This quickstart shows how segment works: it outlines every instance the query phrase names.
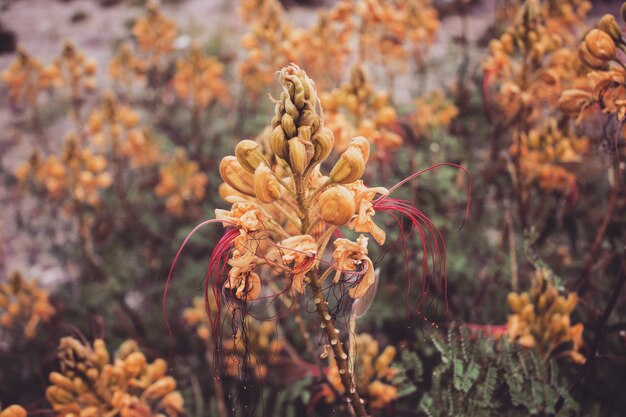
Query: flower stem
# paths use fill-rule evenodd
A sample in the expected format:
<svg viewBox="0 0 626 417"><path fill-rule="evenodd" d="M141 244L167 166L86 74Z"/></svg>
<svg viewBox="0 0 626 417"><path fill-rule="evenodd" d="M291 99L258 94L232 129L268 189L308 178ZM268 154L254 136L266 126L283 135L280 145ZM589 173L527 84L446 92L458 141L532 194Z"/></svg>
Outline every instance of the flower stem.
<svg viewBox="0 0 626 417"><path fill-rule="evenodd" d="M313 293L316 310L321 319L323 325L323 329L330 344L334 355L339 372L340 379L345 390L346 399L352 407L357 417L367 417L367 413L358 393L351 373L348 367L348 357L343 348L343 345L338 336L338 332L335 327L327 305L325 301L320 283L317 277L317 271L314 270L309 273L310 285Z"/></svg>

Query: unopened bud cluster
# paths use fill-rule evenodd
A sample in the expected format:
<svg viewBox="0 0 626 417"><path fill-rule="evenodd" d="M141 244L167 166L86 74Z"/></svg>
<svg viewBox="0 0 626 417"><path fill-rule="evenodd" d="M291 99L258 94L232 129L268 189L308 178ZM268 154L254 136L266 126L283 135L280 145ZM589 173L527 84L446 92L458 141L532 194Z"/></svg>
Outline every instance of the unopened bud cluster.
<svg viewBox="0 0 626 417"><path fill-rule="evenodd" d="M376 91L369 81L363 68L359 65L354 65L351 71L350 80L339 88L327 93L322 94L322 103L326 112L328 126L332 129L336 136L335 149L339 151L345 150L353 136L358 135L366 137L375 146L378 157L383 158L389 157L388 153L402 145L402 137L392 129L397 119L397 113L390 102L389 93L382 91Z"/></svg>
<svg viewBox="0 0 626 417"><path fill-rule="evenodd" d="M357 354L355 366L355 380L357 388L364 398L369 410L373 411L382 409L398 397L398 389L392 381L398 370L391 366L396 354L396 349L392 346L388 346L380 353L379 344L370 334L362 333L355 336L356 347L354 350ZM340 393L344 392L337 366L330 366L327 371L327 378L336 390ZM322 389L324 396L328 402L334 402L336 398L333 390L326 386ZM329 355L329 361L333 364L334 358Z"/></svg>
<svg viewBox="0 0 626 417"><path fill-rule="evenodd" d="M48 322L55 313L54 307L50 304L47 291L43 289L34 281L30 281L25 279L20 272L13 272L6 281L0 284L0 327L8 331L16 329L20 330L26 338L31 339L35 337L39 324Z"/></svg>
<svg viewBox="0 0 626 417"><path fill-rule="evenodd" d="M626 109L624 82L626 76L625 61L622 54L618 54L618 50L623 50L626 46L620 24L612 14L606 14L597 22L597 27L588 32L578 47L578 57L581 63L593 70L589 75L590 85L569 89L562 94L559 104L562 111L580 121L595 115L598 110L616 117L620 122L624 120ZM626 3L623 3L620 14L623 24L625 17Z"/></svg>
<svg viewBox="0 0 626 417"><path fill-rule="evenodd" d="M380 244L384 241L384 233L370 219L374 214L372 200L377 193L386 193L385 189L367 189L360 180L370 155L369 141L363 137L355 137L341 154L327 176L322 174L320 167L333 150L334 136L331 130L325 127L315 86L311 79L294 64L280 70L279 79L282 90L279 99L275 101L275 114L271 121L269 139L260 143L252 140L243 140L235 147L235 156L224 157L220 165L220 173L226 185L220 188L221 195L233 205L231 211L217 210L217 218L224 221L226 226L234 226L240 229L240 236L234 241L235 249L230 264L232 268L225 286L242 300L251 301L260 295L262 281L259 266L268 265L284 269L288 276L293 274L291 285L300 292L304 291L307 272L317 264L316 257L327 245L332 227L343 226L359 232L370 232ZM365 275L349 293L355 297L361 297L372 283L373 267L367 255L367 239L363 238L348 251L347 243L335 244L345 255L338 256L338 262L346 263L339 268L354 271L357 265L368 265ZM271 241L276 241L278 246L272 246Z"/></svg>
<svg viewBox="0 0 626 417"><path fill-rule="evenodd" d="M182 395L176 389L176 381L170 376L166 376L167 364L162 358L150 363L134 341L126 341L121 345L112 359L103 340L97 338L91 346L71 337L61 338L58 355L60 364L60 372L51 372L49 376L51 384L46 391L46 398L60 417L97 417L109 415L117 415L121 417L146 416L178 417L184 415L184 403Z"/></svg>
<svg viewBox="0 0 626 417"><path fill-rule="evenodd" d="M537 349L546 360L554 356L560 356L565 357L576 363L580 364L585 362L585 358L580 352L583 342L582 335L584 328L582 322L572 326L570 316L577 303L577 297L575 293L571 293L566 297L560 295L552 283L549 270L540 269L535 272L530 292L519 293L509 293L508 302L513 313L509 315L507 327L510 339L517 342L523 346Z"/></svg>

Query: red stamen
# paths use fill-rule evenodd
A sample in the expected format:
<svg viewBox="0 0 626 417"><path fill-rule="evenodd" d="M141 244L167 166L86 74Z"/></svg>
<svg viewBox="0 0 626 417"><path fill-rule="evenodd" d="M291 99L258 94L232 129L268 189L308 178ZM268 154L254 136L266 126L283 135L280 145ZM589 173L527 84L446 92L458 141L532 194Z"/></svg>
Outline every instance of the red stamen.
<svg viewBox="0 0 626 417"><path fill-rule="evenodd" d="M196 226L186 237L177 252L175 256L169 271L165 286L162 303L163 307L163 313L169 336L169 352L168 357L170 361L173 347L173 335L169 321L167 317L167 294L173 274L174 269L184 248L191 237L201 228L205 226L216 222L221 223L227 223L222 220L212 219L203 222ZM213 258L212 254L211 261Z"/></svg>
<svg viewBox="0 0 626 417"><path fill-rule="evenodd" d="M411 274L406 239L415 230L419 235L422 246L422 291L414 313L422 314L422 308L423 296L428 295L431 284L431 276L436 277L435 288L439 295L443 292L446 303L446 312L448 308L448 292L446 274L446 247L443 235L434 223L410 201L392 198L388 196L400 186L422 174L443 166L450 166L462 170L468 177L468 185L467 202L464 219L459 229L462 228L469 214L471 194L471 177L467 169L457 164L449 163L440 163L415 173L401 181L390 189L388 194L384 195L373 201L374 210L390 214L396 221L400 227L400 238L402 242L405 255L405 263L407 270L407 291L406 300L408 313L409 298L411 291ZM405 235L404 226L400 218L393 213L399 213L410 220L411 226L408 235ZM427 309L429 310L434 299L432 299Z"/></svg>

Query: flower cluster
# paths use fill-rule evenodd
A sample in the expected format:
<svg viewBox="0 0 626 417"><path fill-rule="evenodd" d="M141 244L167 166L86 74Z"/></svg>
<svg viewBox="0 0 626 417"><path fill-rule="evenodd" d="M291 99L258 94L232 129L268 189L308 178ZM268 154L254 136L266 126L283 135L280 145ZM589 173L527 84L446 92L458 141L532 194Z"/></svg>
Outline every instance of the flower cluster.
<svg viewBox="0 0 626 417"><path fill-rule="evenodd" d="M176 71L173 78L173 84L176 95L183 100L189 100L193 109L203 109L218 101L224 101L227 97L228 89L223 77L224 66L216 58L208 56L203 52L199 44L195 43L191 47L187 57L177 61Z"/></svg>
<svg viewBox="0 0 626 417"><path fill-rule="evenodd" d="M7 85L9 96L15 105L25 104L32 107L36 106L39 93L49 88L51 83L50 76L50 71L46 69L40 61L31 55L23 48L19 47L17 51L17 56L1 74L1 79Z"/></svg>
<svg viewBox="0 0 626 417"><path fill-rule="evenodd" d="M52 372L49 376L51 384L46 391L46 397L59 417L69 417L78 416L91 417L111 415L118 415L122 417L141 416L168 417L178 417L184 414L184 403L182 395L176 389L176 381L172 377L166 376L167 364L162 358L149 363L134 341L126 341L119 348L112 360L103 340L97 338L91 346L69 336L60 340L58 356L60 363L60 372Z"/></svg>
<svg viewBox="0 0 626 417"><path fill-rule="evenodd" d="M507 298L513 314L509 315L507 326L509 338L525 347L537 349L546 360L554 356L565 357L576 363L580 364L585 362L585 358L580 352L583 342L582 335L584 328L582 323L571 326L570 316L577 303L577 297L575 293L571 293L566 297L559 295L558 291L551 282L550 272L544 269L537 269L533 278L530 292L519 294L511 292Z"/></svg>
<svg viewBox="0 0 626 417"><path fill-rule="evenodd" d="M581 157L588 152L589 140L585 137L579 137L572 132L567 132L559 128L555 118L548 118L542 126L531 130L527 133L522 133L519 150L517 144L513 145L510 150L511 155L520 155L522 176L528 184L536 182L543 191L557 191L565 195L574 196L576 191L576 176L559 164L564 163L581 162Z"/></svg>
<svg viewBox="0 0 626 417"><path fill-rule="evenodd" d="M372 411L382 409L397 398L398 388L394 386L392 381L397 371L391 365L397 352L393 346L387 346L383 351L379 353L379 343L370 335L366 333L355 336L355 345L356 359L354 364L356 385L366 400L368 408ZM328 379L338 393L343 393L344 389L336 366L329 366L327 373ZM334 402L336 399L333 391L326 386L324 386L324 395L329 402ZM333 363L335 359L331 357L329 362Z"/></svg>
<svg viewBox="0 0 626 417"><path fill-rule="evenodd" d="M100 205L101 198L101 191L110 187L113 181L111 174L107 170L108 161L103 155L97 154L88 149L81 146L75 135L69 135L65 142L63 152L60 156L55 154L43 159L36 151L29 160L18 168L16 175L21 182L32 180L35 185L41 185L52 201L61 201L69 204L66 208L72 211L72 203L85 204L92 206Z"/></svg>
<svg viewBox="0 0 626 417"><path fill-rule="evenodd" d="M42 322L48 322L55 313L54 307L50 304L47 291L39 287L35 281L27 281L20 272L13 272L5 283L0 284L0 327L7 329L21 328L28 339L32 339L36 334L38 324Z"/></svg>
<svg viewBox="0 0 626 417"><path fill-rule="evenodd" d="M451 100L447 99L441 90L436 90L415 100L415 111L410 114L410 122L415 133L420 137L430 138L432 134L436 130L449 127L452 121L458 114L458 109Z"/></svg>
<svg viewBox="0 0 626 417"><path fill-rule="evenodd" d="M262 90L272 84L274 69L295 60L296 46L293 42L293 29L286 20L284 10L278 0L249 0L241 3L240 14L245 23L249 25L250 31L242 37L241 43L247 54L244 60L240 62L239 72L244 88L257 98Z"/></svg>
<svg viewBox="0 0 626 417"><path fill-rule="evenodd" d="M552 2L527 2L514 22L499 38L491 41L489 47L489 56L484 64L484 93L486 105L489 111L496 111L501 119L500 124L510 129L511 139L509 153L513 160L521 201L528 200L528 185L533 183L545 191L558 191L563 195L573 195L577 178L570 170L554 163L580 161L588 149L586 138L578 138L572 133L573 123L564 115L558 112L558 102L562 92L568 88L581 88L589 83L586 66L581 65L571 47L575 41L572 35L581 24L589 6L587 2L573 1L557 5Z"/></svg>
<svg viewBox="0 0 626 417"><path fill-rule="evenodd" d="M406 0L389 1L379 0L364 0L358 3L357 12L359 21L358 38L359 55L362 60L372 62L394 71L402 70L405 61L410 54L415 59L417 66L421 65L429 46L434 42L439 23L437 11L431 6L431 0L410 1Z"/></svg>
<svg viewBox="0 0 626 417"><path fill-rule="evenodd" d="M353 17L355 5L352 1L340 1L332 8L328 10L323 10L319 13L317 22L308 30L293 31L293 36L298 37L294 42L298 45L299 51L298 60L303 68L316 80L317 87L321 91L325 91L339 84L344 73L346 64L352 53L352 40L356 27Z"/></svg>
<svg viewBox="0 0 626 417"><path fill-rule="evenodd" d="M50 69L50 74L52 85L56 88L61 88L69 90L69 94L73 102L79 102L84 100L86 94L92 92L96 87L96 79L95 74L97 67L95 61L89 59L81 52L77 50L73 43L68 41L66 42L60 55L54 59Z"/></svg>
<svg viewBox="0 0 626 417"><path fill-rule="evenodd" d="M562 93L559 104L562 110L579 121L588 116L595 114L597 108L621 122L626 118L626 106L624 98L626 94L626 72L625 61L618 53L618 49L623 49L626 45L621 29L614 16L607 14L600 19L596 28L591 30L584 38L578 47L578 56L581 62L593 70L589 75L590 85L576 87ZM622 7L622 20L626 19L626 3Z"/></svg>
<svg viewBox="0 0 626 417"><path fill-rule="evenodd" d="M352 137L359 135L366 137L376 146L377 157L385 159L390 151L402 145L402 137L393 131L397 116L395 109L390 105L388 92L376 91L367 78L365 72L361 66L357 65L352 68L350 80L339 88L327 93L321 93L321 100L324 107L327 125L333 132L336 138L335 145L336 150L341 151L345 150L348 146Z"/></svg>
<svg viewBox="0 0 626 417"><path fill-rule="evenodd" d="M199 167L197 163L188 159L185 151L180 148L176 150L173 160L160 166L159 170L160 176L160 180L155 189L155 195L166 200L165 204L168 211L173 214L179 216L183 214L185 209L200 202L204 197L208 179L207 175L199 171Z"/></svg>
<svg viewBox="0 0 626 417"><path fill-rule="evenodd" d="M134 54L131 44L128 42L123 42L119 47L115 55L110 62L108 68L108 76L125 91L129 91L135 80L140 81L144 81L147 68L146 62L141 59Z"/></svg>
<svg viewBox="0 0 626 417"><path fill-rule="evenodd" d="M140 49L147 57L147 62L150 67L157 65L161 61L162 57L172 51L174 46L174 41L177 35L175 22L163 15L156 1L150 0L147 4L147 11L146 15L137 20L132 29L132 33L136 38Z"/></svg>
<svg viewBox="0 0 626 417"><path fill-rule="evenodd" d="M123 157L128 158L131 167L136 168L151 165L159 159L159 150L146 132L139 125L140 118L138 113L129 106L119 103L114 94L108 92L102 95L101 106L92 112L87 121L87 127L91 144L101 153L110 155L114 158Z"/></svg>

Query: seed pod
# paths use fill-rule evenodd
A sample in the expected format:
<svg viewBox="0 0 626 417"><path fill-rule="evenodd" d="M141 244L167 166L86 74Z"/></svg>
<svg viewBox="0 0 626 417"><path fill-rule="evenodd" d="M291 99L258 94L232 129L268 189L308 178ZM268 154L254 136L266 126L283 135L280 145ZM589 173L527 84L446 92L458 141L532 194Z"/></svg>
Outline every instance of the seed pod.
<svg viewBox="0 0 626 417"><path fill-rule="evenodd" d="M307 155L307 148L305 142L300 139L296 137L288 141L289 147L289 158L290 166L294 173L301 175L305 170L308 165L310 159Z"/></svg>
<svg viewBox="0 0 626 417"><path fill-rule="evenodd" d="M271 203L277 200L280 196L280 186L269 167L262 162L257 168L254 175L254 188L256 196L258 199L265 203Z"/></svg>
<svg viewBox="0 0 626 417"><path fill-rule="evenodd" d="M355 203L353 194L345 187L340 185L329 188L322 193L319 199L320 213L322 219L328 223L337 226L341 226L345 224L351 219L355 212Z"/></svg>
<svg viewBox="0 0 626 417"><path fill-rule="evenodd" d="M281 125L280 124L273 129L270 143L272 151L277 157L286 160L288 159L289 149L288 143Z"/></svg>
<svg viewBox="0 0 626 417"><path fill-rule="evenodd" d="M598 29L593 29L585 36L584 43L590 54L596 58L604 61L608 61L614 59L616 55L616 50L615 45L611 37L606 33Z"/></svg>
<svg viewBox="0 0 626 417"><path fill-rule="evenodd" d="M349 184L359 179L363 174L365 167L365 163L362 152L358 148L350 146L345 152L341 154L340 158L331 171L329 176L333 182L343 184Z"/></svg>
<svg viewBox="0 0 626 417"><path fill-rule="evenodd" d="M296 136L297 135L297 131L295 123L293 117L287 113L284 113L281 120L281 125L284 131L287 138L292 138Z"/></svg>
<svg viewBox="0 0 626 417"><path fill-rule="evenodd" d="M254 179L252 174L242 168L235 156L227 156L222 159L219 167L219 171L222 178L226 183L241 193L251 196L255 196L254 191Z"/></svg>
<svg viewBox="0 0 626 417"><path fill-rule="evenodd" d="M622 34L621 29L614 16L610 14L606 14L598 21L598 28L602 31L608 34L615 43L620 43L622 40Z"/></svg>
<svg viewBox="0 0 626 417"><path fill-rule="evenodd" d="M261 162L269 166L269 164L259 148L259 144L251 140L243 140L236 145L235 154L240 165L247 171L253 174Z"/></svg>
<svg viewBox="0 0 626 417"><path fill-rule="evenodd" d="M334 143L334 136L332 131L325 127L319 130L313 137L312 140L314 147L314 155L312 159L312 163L320 163L324 161L332 151Z"/></svg>

